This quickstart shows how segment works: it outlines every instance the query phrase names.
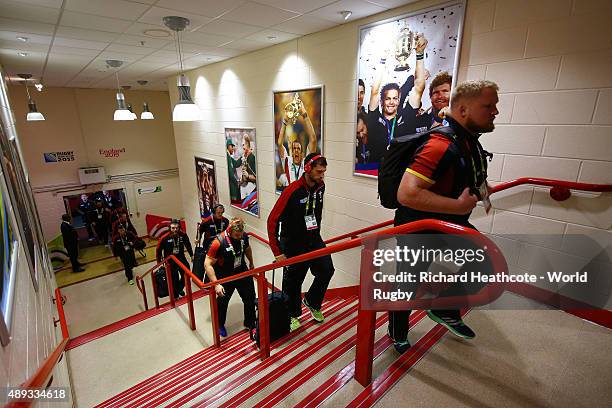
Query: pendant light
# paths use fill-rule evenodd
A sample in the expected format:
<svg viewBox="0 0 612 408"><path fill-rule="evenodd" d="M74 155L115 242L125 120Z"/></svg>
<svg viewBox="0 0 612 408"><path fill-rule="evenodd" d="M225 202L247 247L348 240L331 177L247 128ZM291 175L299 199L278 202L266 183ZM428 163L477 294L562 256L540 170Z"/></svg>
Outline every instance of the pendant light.
<svg viewBox="0 0 612 408"><path fill-rule="evenodd" d="M202 120L201 111L194 102L191 96L189 79L183 73L182 53L181 51L180 32L184 30L190 23L189 19L178 16L167 16L162 19L165 25L176 33L177 52L179 61L179 75L177 79L177 83L179 99L173 110L173 121L193 121Z"/></svg>
<svg viewBox="0 0 612 408"><path fill-rule="evenodd" d="M29 111L26 116L26 121L43 121L46 119L42 113L38 112L36 104L34 100L30 97L27 81L33 76L30 74L18 74L24 81L26 89L26 93L28 97L28 105Z"/></svg>
<svg viewBox="0 0 612 408"><path fill-rule="evenodd" d="M144 102L143 107L143 111L141 114L140 119L143 120L153 120L154 116L152 112L150 112L147 102ZM149 82L146 80L138 80L137 83L142 86L144 86Z"/></svg>
<svg viewBox="0 0 612 408"><path fill-rule="evenodd" d="M118 74L116 70L115 73L117 84L117 91L116 96L117 104L117 108L114 113L114 120L118 121L135 120L135 115L129 111L126 105L125 98L123 93L119 84ZM123 65L123 61L115 60L107 60L106 62L109 67L114 68L118 68Z"/></svg>

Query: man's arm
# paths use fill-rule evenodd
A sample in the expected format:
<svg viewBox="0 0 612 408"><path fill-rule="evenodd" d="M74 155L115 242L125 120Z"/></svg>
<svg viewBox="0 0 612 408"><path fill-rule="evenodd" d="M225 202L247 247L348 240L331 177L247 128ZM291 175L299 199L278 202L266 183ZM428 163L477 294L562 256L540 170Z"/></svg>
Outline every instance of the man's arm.
<svg viewBox="0 0 612 408"><path fill-rule="evenodd" d="M277 140L278 152L281 163L282 163L285 157L285 150L284 146L285 136L286 126L287 120L285 115L282 120L282 122L281 126Z"/></svg>
<svg viewBox="0 0 612 408"><path fill-rule="evenodd" d="M254 269L254 263L253 259L252 250L250 246L248 246L245 250L245 254L249 263L249 269Z"/></svg>
<svg viewBox="0 0 612 408"><path fill-rule="evenodd" d="M300 103L300 114L303 119L304 125L308 139L307 146L307 150L311 153L317 152L317 139L315 130L313 125L304 107L303 103Z"/></svg>
<svg viewBox="0 0 612 408"><path fill-rule="evenodd" d="M216 263L217 252L220 247L220 242L216 239L211 245L209 249L206 257L204 263L204 269L210 281L214 284L218 280L215 273L214 267L213 267ZM217 296L225 296L225 291L222 285L216 283L214 287Z"/></svg>
<svg viewBox="0 0 612 408"><path fill-rule="evenodd" d="M156 257L157 263L160 263L162 259L162 246L161 248L162 243L169 234L170 233L165 233L160 239L157 244L156 251Z"/></svg>
<svg viewBox="0 0 612 408"><path fill-rule="evenodd" d="M416 53L415 81L413 89L409 95L409 103L413 109L418 109L420 106L423 93L425 89L426 81L426 77L424 61L424 54L427 44L427 40L422 33L417 36L415 49Z"/></svg>
<svg viewBox="0 0 612 408"><path fill-rule="evenodd" d="M407 171L403 176L397 194L398 202L402 205L416 210L437 213L461 215L468 214L476 205L477 201L477 197L469 193L469 188L466 187L458 199L448 198L430 191L429 190L433 184L429 181L424 180L413 174Z"/></svg>
<svg viewBox="0 0 612 408"><path fill-rule="evenodd" d="M185 233L183 233L185 237L184 244L191 258L193 258L193 251L191 243L187 234Z"/></svg>
<svg viewBox="0 0 612 408"><path fill-rule="evenodd" d="M268 240L269 238L270 247L277 260L281 257L285 258L280 248L280 243L278 238L279 224L284 219L287 206L294 191L299 188L299 183L292 183L283 191L274 206L268 218L267 222Z"/></svg>

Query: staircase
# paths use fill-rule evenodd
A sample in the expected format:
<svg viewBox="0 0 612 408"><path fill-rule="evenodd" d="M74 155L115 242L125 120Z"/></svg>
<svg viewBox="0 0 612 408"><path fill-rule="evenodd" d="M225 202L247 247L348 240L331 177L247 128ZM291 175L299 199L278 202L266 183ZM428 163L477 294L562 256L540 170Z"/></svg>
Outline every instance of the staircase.
<svg viewBox="0 0 612 408"><path fill-rule="evenodd" d="M220 348L210 347L129 388L101 403L97 407L181 407L185 406L202 407L212 406L219 407L263 407L286 406L312 407L321 405L334 406L369 406L379 398L442 337L446 330L425 318L427 332L405 355L399 356L391 346L392 342L386 335L387 314L378 314L376 336L375 355L381 362L376 378L370 387L364 389L353 380L358 302L356 296L345 299L338 298L325 302L322 308L327 319L320 325L310 319L310 314L304 309L301 317L302 327L272 344L270 357L262 362L256 347L244 330L224 340ZM411 326L417 325L426 314L419 311L411 315Z"/></svg>

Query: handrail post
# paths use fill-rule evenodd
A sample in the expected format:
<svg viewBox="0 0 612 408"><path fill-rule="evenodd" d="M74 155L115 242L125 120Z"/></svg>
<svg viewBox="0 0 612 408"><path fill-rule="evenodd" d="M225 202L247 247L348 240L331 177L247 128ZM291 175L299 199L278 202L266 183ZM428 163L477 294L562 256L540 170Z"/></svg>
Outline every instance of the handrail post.
<svg viewBox="0 0 612 408"><path fill-rule="evenodd" d="M359 304L358 316L356 352L355 365L355 373L354 377L361 385L365 387L369 385L372 379L372 372L374 352L374 345L376 325L376 311L362 310L364 291L362 286L361 279L362 274L368 272L373 273L373 250L372 245L367 245L376 241L371 241L364 245L361 258Z"/></svg>
<svg viewBox="0 0 612 408"><path fill-rule="evenodd" d="M69 338L69 334L62 301L62 296L59 288L55 289L56 302L56 306L57 306L61 329L63 338L65 339Z"/></svg>
<svg viewBox="0 0 612 408"><path fill-rule="evenodd" d="M264 360L270 356L270 347L269 324L268 315L269 317L268 304L268 290L266 277L264 272L262 272L257 275L258 291L258 303L259 325L259 330L260 352L261 360Z"/></svg>
<svg viewBox="0 0 612 408"><path fill-rule="evenodd" d="M174 308L175 306L175 301L173 284L172 277L170 261L169 260L165 262L166 270L167 283L171 307Z"/></svg>
<svg viewBox="0 0 612 408"><path fill-rule="evenodd" d="M158 309L160 308L159 301L158 290L157 286L156 277L157 270L156 270L150 274L151 278L152 285L155 304L155 308Z"/></svg>
<svg viewBox="0 0 612 408"><path fill-rule="evenodd" d="M191 279L188 273L184 273L185 288L188 304L188 308L190 323L191 330L196 330L196 326L194 308L192 291L191 284Z"/></svg>
<svg viewBox="0 0 612 408"><path fill-rule="evenodd" d="M211 319L213 335L213 339L215 347L220 347L220 339L218 317L218 306L216 296L216 292L213 285L209 290L210 307L211 315Z"/></svg>
<svg viewBox="0 0 612 408"><path fill-rule="evenodd" d="M148 310L148 302L144 280L137 278L137 284L139 287L143 295L143 299L145 311Z"/></svg>

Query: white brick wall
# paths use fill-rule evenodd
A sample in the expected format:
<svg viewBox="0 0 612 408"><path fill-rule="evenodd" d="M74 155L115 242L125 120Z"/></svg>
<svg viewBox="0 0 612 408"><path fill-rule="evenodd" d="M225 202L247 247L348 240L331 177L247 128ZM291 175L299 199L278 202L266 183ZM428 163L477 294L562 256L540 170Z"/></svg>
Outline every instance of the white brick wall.
<svg viewBox="0 0 612 408"><path fill-rule="evenodd" d="M485 148L496 153L489 172L492 183L526 176L588 182L612 183L612 109L611 42L612 26L608 21L612 2L603 0L468 0L458 80L484 78L496 81L500 86L499 114L495 132L482 138ZM376 181L352 176L358 26L441 3L433 1L422 1L385 13L192 71L189 75L196 91L195 96L206 117L202 124L174 123L185 213L189 222L195 222L198 213L193 170L193 156L197 154L213 158L217 161L220 194L224 203L228 201L223 128L234 126L257 127L257 149L261 218L244 215L250 228L265 234L266 217L276 199L272 179L273 165L272 90L325 84L324 151L329 161L323 235L328 237L391 218L393 213L379 206L376 194ZM493 197L494 212L488 215L478 206L472 220L482 231L496 233L540 233L562 234L567 230L596 234L598 239L610 242L612 218L610 196L579 195L564 203L553 202L545 191L526 186ZM333 286L349 284L351 275L357 283L357 263L344 256L336 256L339 280L331 282ZM176 89L170 85L171 100L176 100ZM561 240L544 244L560 246Z"/></svg>

